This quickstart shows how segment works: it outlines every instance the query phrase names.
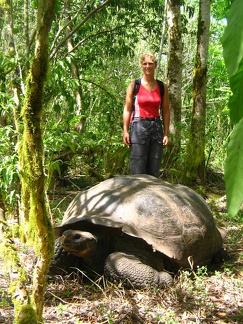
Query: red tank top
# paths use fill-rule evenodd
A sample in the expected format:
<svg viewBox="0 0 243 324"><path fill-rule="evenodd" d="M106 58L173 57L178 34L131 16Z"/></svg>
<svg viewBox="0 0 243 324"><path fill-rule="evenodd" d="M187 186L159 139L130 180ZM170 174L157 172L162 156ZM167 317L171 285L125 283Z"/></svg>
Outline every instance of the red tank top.
<svg viewBox="0 0 243 324"><path fill-rule="evenodd" d="M142 84L140 85L139 90L136 96L135 101L135 106L134 117L151 118L159 117L159 108L161 104L161 101L160 90L157 82L156 90L150 91L144 88Z"/></svg>

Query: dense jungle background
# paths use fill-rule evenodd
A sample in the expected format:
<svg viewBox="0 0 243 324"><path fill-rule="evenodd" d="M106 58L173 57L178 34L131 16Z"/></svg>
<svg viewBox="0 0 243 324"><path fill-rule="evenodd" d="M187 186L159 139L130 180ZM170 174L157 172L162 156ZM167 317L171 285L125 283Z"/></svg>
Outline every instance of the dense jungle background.
<svg viewBox="0 0 243 324"><path fill-rule="evenodd" d="M0 0L0 158L0 236L1 240L0 295L0 323L229 323L243 322L242 238L243 228L241 205L243 188L242 174L242 124L243 36L243 6L240 0L148 0L140 1L92 0L18 0ZM128 83L141 76L139 57L146 52L153 52L158 58L157 78L164 81L169 87L171 119L169 147L165 149L160 174L161 179L190 186L209 203L218 225L228 229L225 245L229 258L216 269L202 267L197 273L189 269L178 274L174 287L159 291L135 291L113 286L101 277L96 283L75 275L67 278L57 278L47 284L45 279L53 252L54 239L52 227L60 223L65 209L76 193L110 177L129 174L129 149L122 144L122 112Z"/></svg>

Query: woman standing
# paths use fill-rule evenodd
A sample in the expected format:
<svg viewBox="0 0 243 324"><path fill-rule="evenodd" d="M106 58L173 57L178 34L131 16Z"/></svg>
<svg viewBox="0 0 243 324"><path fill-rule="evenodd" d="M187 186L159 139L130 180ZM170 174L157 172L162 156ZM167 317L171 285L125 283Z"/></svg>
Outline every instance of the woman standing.
<svg viewBox="0 0 243 324"><path fill-rule="evenodd" d="M154 77L154 73L157 66L155 57L151 53L147 53L142 55L140 60L143 73L140 86L135 98L134 109L132 112L135 81L131 82L127 88L126 99L123 115L124 134L123 139L124 144L130 147L130 170L131 174L149 174L157 177L162 159L163 147L167 145L169 140L168 138L169 130L170 117L168 95L168 87L164 84L164 92L163 97L161 97L159 83ZM162 121L160 117L160 106L161 108L161 113Z"/></svg>

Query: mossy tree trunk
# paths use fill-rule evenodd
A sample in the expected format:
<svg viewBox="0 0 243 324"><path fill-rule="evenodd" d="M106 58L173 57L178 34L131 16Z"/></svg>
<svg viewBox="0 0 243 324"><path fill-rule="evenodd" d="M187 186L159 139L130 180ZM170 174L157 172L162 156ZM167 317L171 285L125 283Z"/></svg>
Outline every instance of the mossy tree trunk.
<svg viewBox="0 0 243 324"><path fill-rule="evenodd" d="M193 87L193 100L192 115L190 135L186 156L185 166L187 177L192 180L196 178L201 179L205 176L205 129L206 107L206 86L207 66L210 24L210 0L200 0L199 5L198 33L197 36L197 52L194 70Z"/></svg>
<svg viewBox="0 0 243 324"><path fill-rule="evenodd" d="M169 0L167 12L168 20L169 50L168 69L168 85L169 91L170 113L170 140L168 148L165 153L165 157L167 165L170 166L175 161L178 156L180 152L181 144L181 99L182 77L182 50L181 31L181 27L180 0Z"/></svg>
<svg viewBox="0 0 243 324"><path fill-rule="evenodd" d="M37 322L42 322L43 302L46 284L46 276L53 253L54 237L51 223L49 218L45 195L45 177L43 163L44 156L43 149L43 142L41 128L41 121L43 108L42 104L43 92L48 69L48 36L53 18L55 0L38 0L38 7L35 54L29 75L26 82L26 97L22 113L24 124L23 142L19 150L19 157L21 169L22 198L23 216L21 226L27 228L28 234L28 240L34 242L35 251L37 258L37 262L34 270L33 279L32 298L31 302L36 313ZM19 310L19 317L24 316Z"/></svg>

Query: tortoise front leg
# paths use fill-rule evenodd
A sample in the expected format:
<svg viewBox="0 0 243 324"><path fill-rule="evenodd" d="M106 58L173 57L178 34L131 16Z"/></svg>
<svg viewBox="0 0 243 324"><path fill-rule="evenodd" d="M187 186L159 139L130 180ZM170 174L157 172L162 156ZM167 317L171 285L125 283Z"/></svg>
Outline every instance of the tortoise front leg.
<svg viewBox="0 0 243 324"><path fill-rule="evenodd" d="M104 268L104 273L106 278L112 282L115 283L123 282L124 285L130 287L139 288L137 289L152 287L163 287L172 285L173 280L171 275L165 271L158 271L148 265L143 263L140 259L132 255L121 252L114 252L107 257Z"/></svg>

